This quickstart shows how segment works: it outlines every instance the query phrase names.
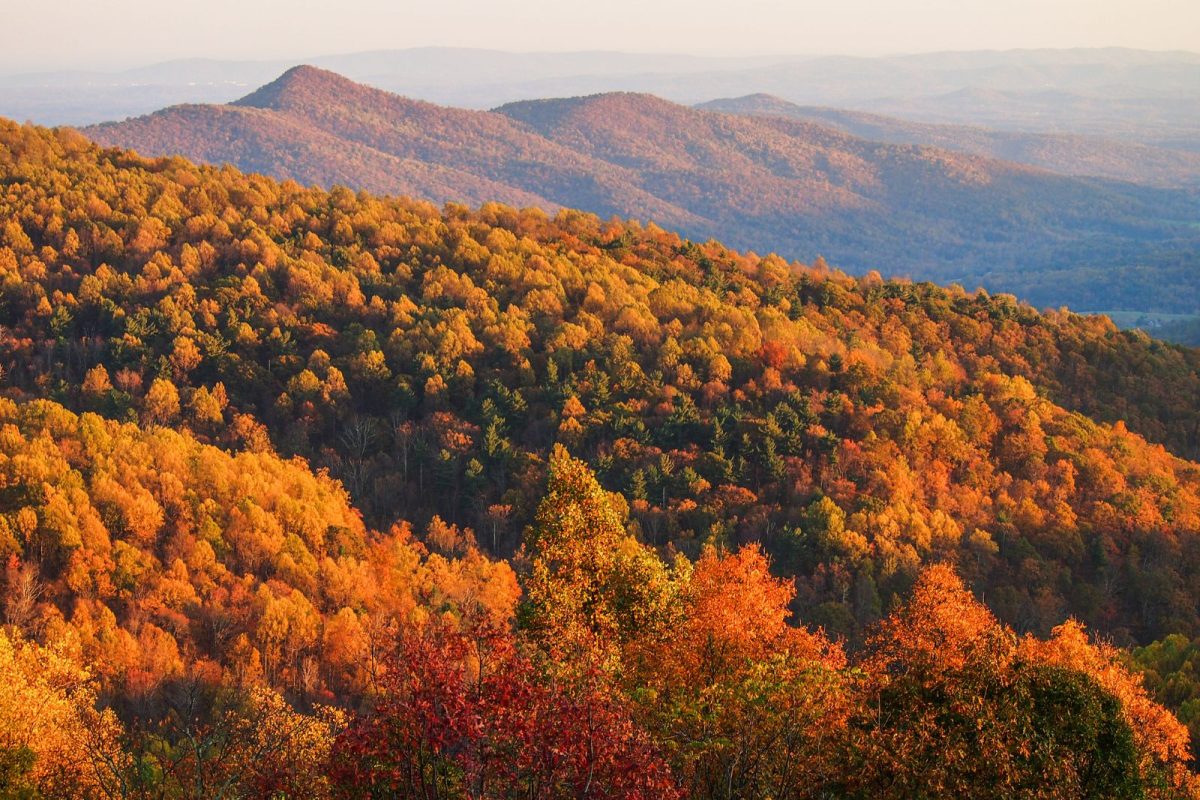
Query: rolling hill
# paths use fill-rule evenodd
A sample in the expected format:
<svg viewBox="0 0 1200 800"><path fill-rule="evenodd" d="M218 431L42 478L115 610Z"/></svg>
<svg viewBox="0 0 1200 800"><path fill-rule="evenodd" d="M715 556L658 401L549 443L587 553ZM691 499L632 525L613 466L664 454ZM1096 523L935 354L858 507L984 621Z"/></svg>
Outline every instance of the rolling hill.
<svg viewBox="0 0 1200 800"><path fill-rule="evenodd" d="M487 112L443 107L386 93L311 67L298 67L231 105L174 107L146 117L84 129L88 135L103 143L131 147L147 154L179 154L201 161L230 164L309 184L339 184L409 195L408 186L421 185L425 190L410 194L439 203L497 201L555 209L568 197L601 214L628 213L680 225L699 223L691 214L632 186L634 175L567 149L533 133L505 116ZM342 168L355 160L362 162L358 172Z"/></svg>
<svg viewBox="0 0 1200 800"><path fill-rule="evenodd" d="M516 103L488 112L448 108L396 96L312 67L298 67L230 106L191 106L168 109L150 116L85 129L95 140L153 155L177 154L328 186L337 183L446 201L478 202L485 198L553 209L560 206L654 221L696 239L721 238L735 246L810 260L820 254L855 272L871 269L1005 290L1017 287L1024 276L1048 269L1105 268L1190 255L1200 234L1191 224L1196 199L1188 193L1091 178L1064 176L1018 164L936 148L872 142L823 125L798 120L714 113L636 93ZM1070 281L1041 302L1078 304L1081 298ZM1103 284L1089 294L1122 288Z"/></svg>
<svg viewBox="0 0 1200 800"><path fill-rule="evenodd" d="M284 115L251 106L226 105L220 106L184 105L124 123L121 137L130 137L143 152L182 153L194 160L219 163L229 162L246 169L322 185L345 184L369 191L393 193L445 202L452 200L474 204L491 201L551 207L555 204L536 194L448 166L397 155L330 133L298 116Z"/></svg>

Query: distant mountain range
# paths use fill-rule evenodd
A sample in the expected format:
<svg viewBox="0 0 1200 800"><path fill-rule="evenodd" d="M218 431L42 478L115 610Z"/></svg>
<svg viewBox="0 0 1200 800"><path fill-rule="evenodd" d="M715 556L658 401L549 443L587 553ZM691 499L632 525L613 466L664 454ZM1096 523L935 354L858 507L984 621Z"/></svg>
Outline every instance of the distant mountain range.
<svg viewBox="0 0 1200 800"><path fill-rule="evenodd" d="M517 99L610 90L657 76L676 78L751 69L793 60L776 56L741 58L701 57L685 55L590 52L519 53L483 49L423 47L314 57L300 60L382 89L422 99L469 108L485 108ZM148 113L165 106L188 103L228 103L297 64L297 60L230 61L213 59L182 59L113 72L85 71L44 72L0 76L0 115L47 124L80 125Z"/></svg>
<svg viewBox="0 0 1200 800"><path fill-rule="evenodd" d="M180 154L199 161L225 163L307 183L326 185L339 184L396 194L409 194L442 203L451 201L475 204L492 201L522 206L537 205L551 211L568 204L605 214L633 215L675 226L698 226L701 219L636 187L637 175L548 140L503 114L445 107L402 97L355 83L330 72L306 66L290 69L282 77L228 106L176 106L145 117L83 129L99 142L131 147L147 154Z"/></svg>
<svg viewBox="0 0 1200 800"><path fill-rule="evenodd" d="M963 125L924 123L865 112L819 106L801 106L768 94L755 94L737 98L719 99L700 104L697 108L728 113L797 119L830 126L862 138L894 144L911 144L938 147L1036 166L1064 174L1100 177L1161 186L1200 186L1200 150L1190 151L1088 135L1056 133L1030 133Z"/></svg>
<svg viewBox="0 0 1200 800"><path fill-rule="evenodd" d="M765 92L797 104L833 106L926 121L984 125L1009 130L1097 134L1200 150L1200 55L1183 52L1152 52L1122 49L1031 50L938 53L877 58L772 56L729 58L594 52L570 53L525 53L449 48L418 48L306 58L302 60L377 88L438 103L471 108L488 108L517 100L623 91L649 93L687 104ZM86 124L142 114L176 103L227 103L270 80L297 61L246 61L182 60L117 72L66 72L0 76L0 115L47 124Z"/></svg>
<svg viewBox="0 0 1200 800"><path fill-rule="evenodd" d="M809 260L820 254L842 267L1018 290L1042 270L1126 266L1155 259L1175 264L1197 252L1196 193L1094 178L1073 177L973 154L923 146L872 142L826 124L774 115L721 113L693 108L644 94L621 93L510 104L489 112L449 108L397 96L310 66L299 67L230 105L181 105L140 118L84 129L95 140L152 155L175 154L322 185L339 184L446 201L566 207L651 221L698 239L720 238L737 246ZM1081 286L1069 281L1034 300L1091 307L1127 290L1101 282Z"/></svg>

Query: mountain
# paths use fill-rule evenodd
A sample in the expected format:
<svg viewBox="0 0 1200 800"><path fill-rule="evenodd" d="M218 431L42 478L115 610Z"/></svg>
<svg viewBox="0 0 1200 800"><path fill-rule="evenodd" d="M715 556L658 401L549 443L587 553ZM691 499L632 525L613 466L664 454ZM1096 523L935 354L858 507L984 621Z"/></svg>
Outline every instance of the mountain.
<svg viewBox="0 0 1200 800"><path fill-rule="evenodd" d="M815 106L800 106L770 95L757 94L738 98L719 99L700 104L697 108L728 113L790 118L829 126L861 138L885 143L930 146L1035 166L1062 174L1098 177L1158 186L1194 186L1200 183L1200 153L1081 135L1028 133L996 130L975 126L920 123L866 112Z"/></svg>
<svg viewBox="0 0 1200 800"><path fill-rule="evenodd" d="M85 129L97 141L132 147L148 154L180 154L194 159L258 169L278 177L329 186L336 183L391 193L410 194L437 202L506 202L554 210L569 196L579 205L605 214L628 213L681 226L696 223L694 216L635 187L632 173L589 158L536 135L501 114L442 107L372 89L323 70L304 66L291 69L278 79L228 106L177 107L147 117Z"/></svg>
<svg viewBox="0 0 1200 800"><path fill-rule="evenodd" d="M705 75L678 81L676 87L655 85L653 81L639 88L686 102L701 102L716 97L767 93L801 105L833 106L904 118L911 121L977 125L1021 132L1087 134L1192 150L1200 143L1200 54L1181 52L1151 52L1106 47L1102 49L951 52L860 58L834 56Z"/></svg>
<svg viewBox="0 0 1200 800"><path fill-rule="evenodd" d="M554 203L532 193L440 164L399 156L329 133L300 116L286 116L250 106L191 106L174 107L147 117L124 122L120 139L138 142L138 148L149 153L180 153L192 159L213 163L232 163L245 169L327 186L341 183L370 191L411 195L442 203L452 200L474 204L493 201L553 208ZM95 135L102 140L109 136L102 127Z"/></svg>
<svg viewBox="0 0 1200 800"><path fill-rule="evenodd" d="M643 76L668 75L683 77L698 73L744 69L792 59L777 56L721 57L613 52L546 52L520 53L471 48L419 47L413 48L315 56L304 61L370 85L417 98L469 108L487 108L502 102L544 95L552 87L561 87L560 93L577 93L584 88L597 92ZM180 59L110 72L78 70L0 75L0 115L47 124L86 125L122 117L144 115L167 106L189 103L226 103L269 81L297 62L285 60L257 60Z"/></svg>
<svg viewBox="0 0 1200 800"><path fill-rule="evenodd" d="M1022 91L1007 91L969 86L943 94L885 98L853 105L860 109L921 122L978 125L1011 131L1093 135L1194 152L1200 147L1200 115L1195 94L1165 97L1106 95L1102 92L1087 94L1044 88Z"/></svg>
<svg viewBox="0 0 1200 800"><path fill-rule="evenodd" d="M1195 191L1162 191L1113 181L1068 177L1005 162L935 148L878 144L811 123L705 113L642 95L605 95L586 98L527 102L499 108L555 141L598 158L638 170L645 187L713 221L724 238L739 245L809 258L819 253L850 269L885 268L919 277L1014 291L1043 303L1092 309L1167 306L1188 314L1200 306L1186 276L1165 293L1154 287L1156 269L1142 269L1144 278L1131 282L1104 277L1109 268L1148 265L1163 271L1194 262L1195 230L1188 222L1196 203ZM1086 286L1068 279L1039 285L1037 294L1023 292L1045 270L1069 271L1083 266L1090 269Z"/></svg>
<svg viewBox="0 0 1200 800"><path fill-rule="evenodd" d="M627 214L662 220L665 224L684 225L696 222L690 213L637 188L634 173L591 158L536 135L501 114L443 107L402 97L354 83L334 73L303 66L288 71L280 79L237 101L234 105L265 110L289 118L299 118L324 131L389 154L450 167L535 192L558 204L570 197L573 205L603 214Z"/></svg>
<svg viewBox="0 0 1200 800"><path fill-rule="evenodd" d="M694 109L647 95L619 94L520 103L485 112L448 108L396 96L312 67L298 67L231 106L175 108L147 117L85 129L95 140L155 155L178 154L323 185L339 182L397 192L424 185L422 196L440 202L494 199L649 219L698 239L720 237L738 246L809 259L821 254L859 272L874 268L1004 290L1045 269L1108 268L1147 259L1187 259L1199 234L1188 222L1194 206L1191 194L1110 181L1062 176L1016 164L941 149L870 142L823 125L786 119L730 115ZM1082 286L1068 281L1039 301L1104 309L1153 303L1154 284L1129 287L1102 280ZM1171 303L1194 303L1197 291L1190 285L1171 292ZM348 169L355 162L365 165L361 176Z"/></svg>
<svg viewBox="0 0 1200 800"><path fill-rule="evenodd" d="M1149 694L1131 664L1156 672L1152 685L1190 712L1196 682L1184 663L1200 623L1200 353L1065 311L1041 313L1009 296L864 276L688 240L655 225L490 203L478 209L319 187L97 145L76 131L0 122L0 749L5 788L25 797L285 796L315 800L365 796L496 796L717 797L1198 797L1185 726ZM521 108L519 115L588 151L639 165L733 157L697 147L744 121L625 95ZM275 86L249 99L253 111L290 106L293 86ZM673 115L715 128L645 137ZM354 135L387 135L360 119L345 120ZM1147 645L1129 662L1117 645Z"/></svg>
<svg viewBox="0 0 1200 800"><path fill-rule="evenodd" d="M686 104L766 92L798 104L844 107L927 122L940 121L1026 131L1097 134L1193 149L1200 145L1199 56L1193 53L1117 49L1026 50L933 53L872 58L835 56L813 57L777 55L731 58L601 52L517 53L489 50L431 47L309 57L303 61L385 90L446 105L483 109L518 100L624 91L650 93ZM57 72L0 76L0 115L47 124L84 124L147 113L176 103L228 103L297 62L188 59L114 72Z"/></svg>

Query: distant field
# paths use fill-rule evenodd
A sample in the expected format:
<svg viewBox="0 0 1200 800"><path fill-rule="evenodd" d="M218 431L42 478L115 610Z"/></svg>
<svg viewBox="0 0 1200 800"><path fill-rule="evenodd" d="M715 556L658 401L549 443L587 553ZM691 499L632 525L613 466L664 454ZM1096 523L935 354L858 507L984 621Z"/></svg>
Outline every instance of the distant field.
<svg viewBox="0 0 1200 800"><path fill-rule="evenodd" d="M1168 324L1186 322L1193 320L1200 319L1197 315L1135 311L1088 311L1080 313L1109 316L1120 328L1142 328L1150 331L1155 328Z"/></svg>
<svg viewBox="0 0 1200 800"><path fill-rule="evenodd" d="M1193 346L1200 346L1200 315L1147 312L1137 311L1094 311L1085 313L1109 316L1118 327L1125 329L1140 329L1156 338L1175 343Z"/></svg>

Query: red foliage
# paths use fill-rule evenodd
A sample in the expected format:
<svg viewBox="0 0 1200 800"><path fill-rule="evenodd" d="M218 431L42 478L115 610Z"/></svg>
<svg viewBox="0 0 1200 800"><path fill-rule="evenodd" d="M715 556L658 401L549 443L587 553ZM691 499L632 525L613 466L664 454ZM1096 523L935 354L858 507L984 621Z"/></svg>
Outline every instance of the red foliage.
<svg viewBox="0 0 1200 800"><path fill-rule="evenodd" d="M596 673L568 683L549 680L519 649L510 632L477 628L466 634L440 625L405 635L391 660L374 713L361 717L337 739L333 754L333 778L348 796L361 796L365 790L401 797L438 797L448 794L467 797L586 798L671 798L680 796L669 769L645 733L635 725L619 697Z"/></svg>

